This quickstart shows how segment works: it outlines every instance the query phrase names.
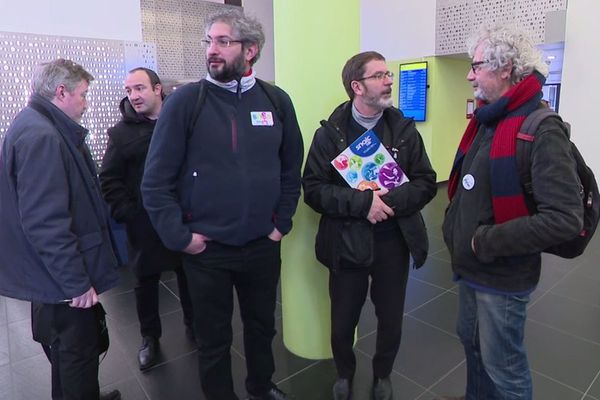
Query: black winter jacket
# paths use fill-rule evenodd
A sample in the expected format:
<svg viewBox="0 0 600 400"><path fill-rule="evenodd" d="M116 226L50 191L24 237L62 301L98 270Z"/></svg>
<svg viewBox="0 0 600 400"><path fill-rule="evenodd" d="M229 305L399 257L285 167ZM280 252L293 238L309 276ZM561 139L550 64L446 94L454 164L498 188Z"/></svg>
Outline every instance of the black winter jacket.
<svg viewBox="0 0 600 400"><path fill-rule="evenodd" d="M148 119L137 114L126 97L120 102L121 121L107 131L109 138L108 146L103 159L100 175L100 182L104 198L110 206L112 216L117 222L125 224L128 242L129 263L137 276L151 275L180 266L180 254L165 248L151 223L147 213L143 207L140 188L147 153L156 121Z"/></svg>
<svg viewBox="0 0 600 400"><path fill-rule="evenodd" d="M46 99L34 94L29 105L16 116L7 133L2 147L0 160L0 295L41 303L55 303L82 295L92 287L99 294L118 284L118 263L111 236L107 209L101 197L94 164L84 141L86 130Z"/></svg>
<svg viewBox="0 0 600 400"><path fill-rule="evenodd" d="M366 218L371 206L373 193L369 190L361 191L349 187L330 162L348 146L346 133L348 120L351 116L351 102L346 102L337 107L327 121L321 121L322 127L316 131L308 156L303 176L304 198L305 203L322 215L319 225L315 246L317 259L327 267L333 269L338 268L342 259L358 264L368 264L372 258L373 234L372 226ZM388 205L394 208L395 217L415 263L416 268L424 264L428 250L428 240L424 223L420 211L436 194L436 173L432 168L420 136L412 120L404 118L402 113L394 108L387 108L383 114L386 133L382 141L408 176L411 181L392 190L381 199Z"/></svg>
<svg viewBox="0 0 600 400"><path fill-rule="evenodd" d="M541 250L576 236L582 228L582 211L578 177L575 172L575 162L572 156L565 126L555 118L547 118L539 127L531 152L531 172L533 195L537 208L537 214L511 220L501 224L495 224L489 175L490 164L489 157L495 126L481 126L473 143L463 162L458 188L447 210L443 225L444 239L451 254L453 271L458 275L478 285L506 292L522 292L530 290L539 282L541 263ZM462 179L467 173L473 177L474 185L469 191L462 186ZM475 254L470 245L474 239Z"/></svg>

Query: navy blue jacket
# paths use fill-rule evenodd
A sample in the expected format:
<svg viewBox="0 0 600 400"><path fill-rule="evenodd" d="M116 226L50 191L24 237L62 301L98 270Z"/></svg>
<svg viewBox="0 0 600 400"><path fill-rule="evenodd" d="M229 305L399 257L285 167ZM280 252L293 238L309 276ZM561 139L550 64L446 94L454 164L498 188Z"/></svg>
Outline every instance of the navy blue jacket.
<svg viewBox="0 0 600 400"><path fill-rule="evenodd" d="M190 243L193 232L201 233L218 242L235 246L240 246L272 232L275 227L284 235L290 231L300 192L301 179L300 172L303 156L303 143L293 106L289 97L283 90L276 88L279 106L282 112L278 115L274 106L258 83L239 95L206 81L207 90L203 107L195 124L191 122L200 87L199 83L189 84L177 90L168 97L161 111L151 142L142 183L142 194L145 207L156 230L167 247L180 251ZM262 115L268 116L263 120L251 120Z"/></svg>
<svg viewBox="0 0 600 400"><path fill-rule="evenodd" d="M43 303L54 303L82 295L92 287L100 294L118 283L118 259L115 254L105 204L102 200L93 162L84 140L86 131L46 99L34 94L28 106L17 115L8 131L3 144L0 159L0 294L14 298Z"/></svg>

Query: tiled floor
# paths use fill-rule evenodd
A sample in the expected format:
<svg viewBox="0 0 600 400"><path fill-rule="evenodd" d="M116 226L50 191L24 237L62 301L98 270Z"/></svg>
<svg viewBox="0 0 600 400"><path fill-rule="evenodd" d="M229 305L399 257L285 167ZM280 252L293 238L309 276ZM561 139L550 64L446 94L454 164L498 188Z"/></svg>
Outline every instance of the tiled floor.
<svg viewBox="0 0 600 400"><path fill-rule="evenodd" d="M534 380L535 400L600 400L600 262L599 233L585 256L570 261L544 255L542 279L530 303L527 330L527 343ZM424 211L430 234L431 255L423 268L411 272L406 303L403 340L392 378L396 391L395 400L429 400L439 394L460 394L464 391L465 371L463 351L454 330L457 307L456 287L451 280L449 257L441 238L440 227L446 202L443 187L437 197ZM197 360L193 345L185 337L173 274L166 274L161 291L161 308L164 334L161 340L161 363L146 373L139 373L136 362L136 353L140 340L136 320L131 274L124 269L122 284L101 297L110 318L111 347L100 369L100 382L105 389L118 388L126 400L200 400L204 399L197 376ZM33 400L50 398L50 367L39 346L31 340L29 307L28 303L0 297L0 400ZM282 337L278 335L273 344L277 368L274 379L282 389L294 395L297 400L331 400L331 386L335 378L335 369L331 360L315 361L302 359L289 353L282 344ZM368 302L363 311L356 348L358 367L355 383L355 400L369 400L371 377L370 361L374 350L375 319L372 305ZM238 394L243 397L245 371L241 341L241 325L236 315L234 322L235 336L232 354L234 379ZM281 333L281 319L278 329Z"/></svg>

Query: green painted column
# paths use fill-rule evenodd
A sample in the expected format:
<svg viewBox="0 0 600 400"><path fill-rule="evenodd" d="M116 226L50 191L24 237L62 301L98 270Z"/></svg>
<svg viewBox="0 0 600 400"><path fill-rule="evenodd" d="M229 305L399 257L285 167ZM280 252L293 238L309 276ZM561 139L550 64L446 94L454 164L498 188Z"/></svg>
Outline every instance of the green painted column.
<svg viewBox="0 0 600 400"><path fill-rule="evenodd" d="M346 60L360 51L360 0L274 0L275 80L292 98L303 134L306 154L321 119L326 119L336 106L347 99L341 80L341 70ZM330 310L328 294L328 272L314 257L314 239L318 223L318 215L306 206L301 199L294 221L294 230L283 240L281 281L283 313L283 333L284 343L288 350L301 357L312 359L330 358Z"/></svg>

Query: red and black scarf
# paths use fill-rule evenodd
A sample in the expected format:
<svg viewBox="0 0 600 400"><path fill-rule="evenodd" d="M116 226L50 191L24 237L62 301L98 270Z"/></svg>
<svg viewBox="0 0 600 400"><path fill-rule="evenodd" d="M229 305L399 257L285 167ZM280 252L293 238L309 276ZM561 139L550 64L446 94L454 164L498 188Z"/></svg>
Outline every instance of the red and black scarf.
<svg viewBox="0 0 600 400"><path fill-rule="evenodd" d="M529 215L522 189L516 162L516 145L517 135L522 124L526 117L538 107L542 96L541 88L546 80L539 72L535 71L523 80L515 85L498 100L492 104L480 103L473 117L470 121L460 142L450 175L448 189L449 198L452 199L457 189L460 179L462 163L465 156L472 144L481 124L488 126L497 125L491 145L490 156L490 179L492 195L493 210L496 223L501 223L519 217Z"/></svg>

